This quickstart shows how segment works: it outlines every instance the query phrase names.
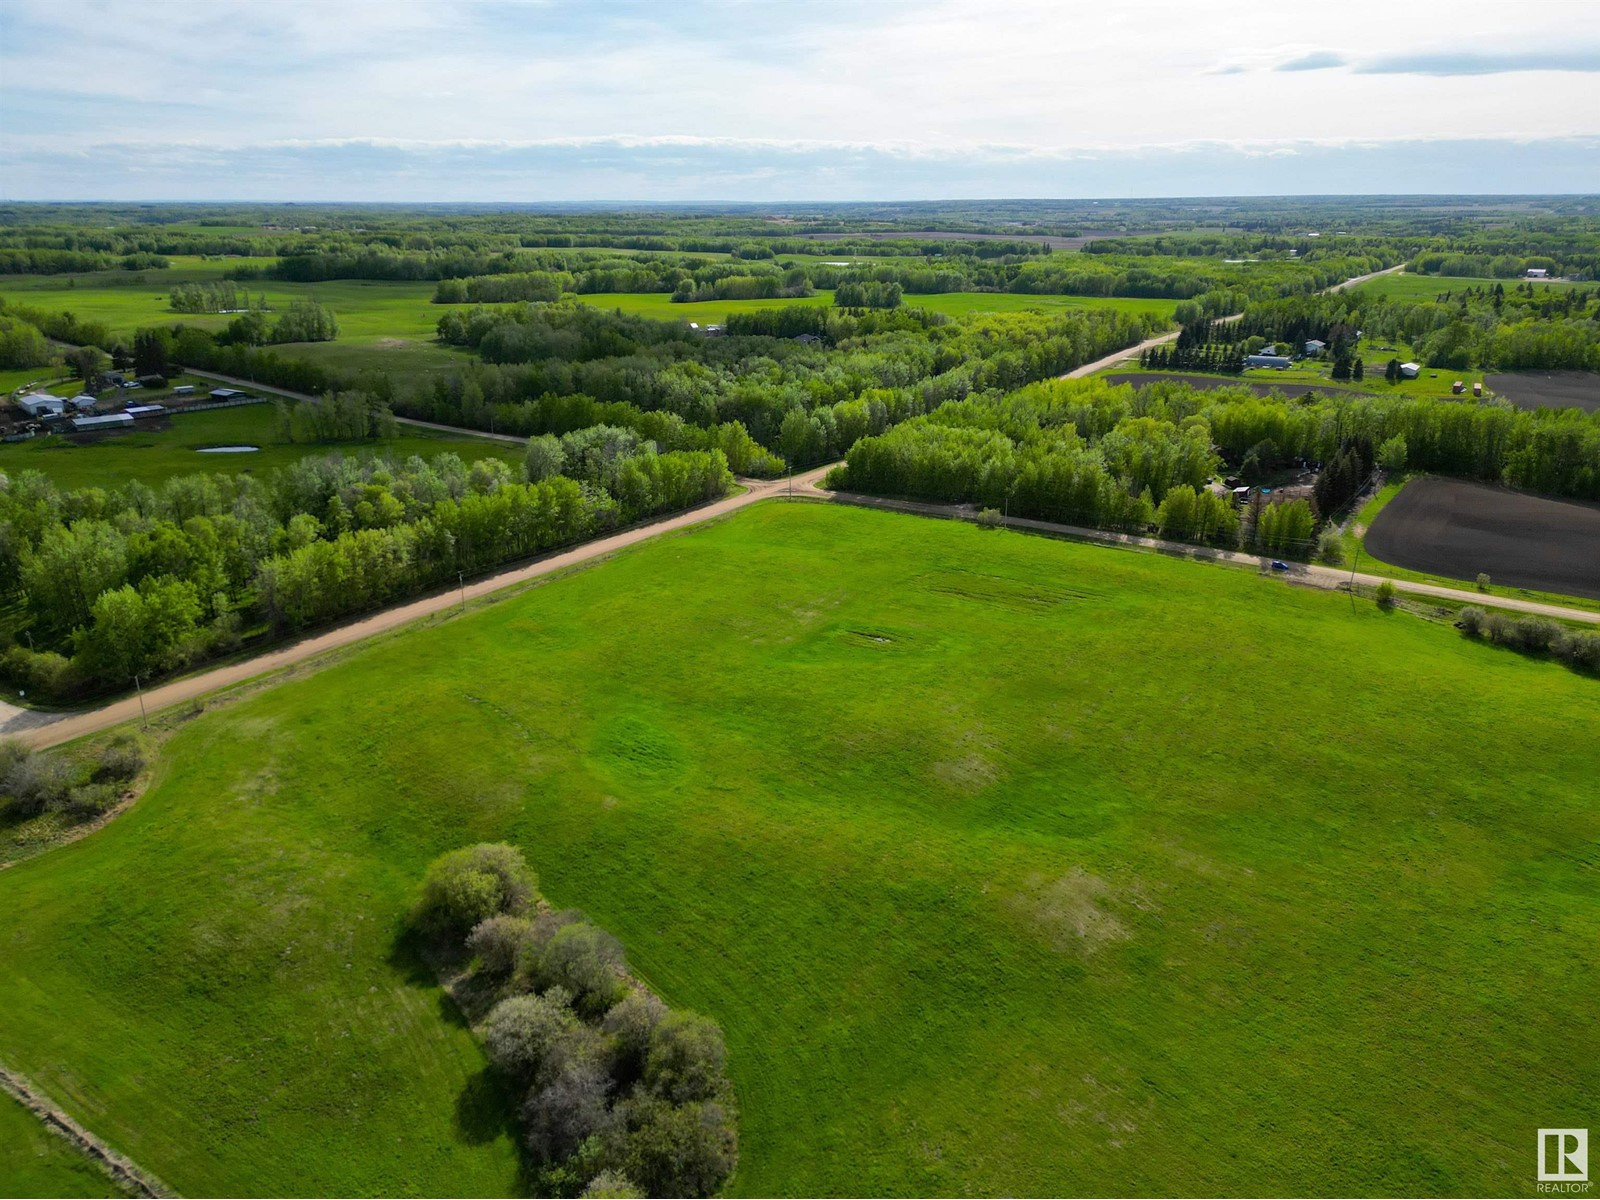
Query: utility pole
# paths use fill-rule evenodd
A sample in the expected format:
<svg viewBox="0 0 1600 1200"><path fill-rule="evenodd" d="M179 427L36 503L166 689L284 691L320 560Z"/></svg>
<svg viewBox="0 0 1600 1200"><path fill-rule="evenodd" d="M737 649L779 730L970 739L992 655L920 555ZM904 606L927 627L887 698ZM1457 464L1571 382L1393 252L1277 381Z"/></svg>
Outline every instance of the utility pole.
<svg viewBox="0 0 1600 1200"><path fill-rule="evenodd" d="M141 728L147 728L147 714L142 694L142 689L139 676L135 674L134 679L141 712Z"/></svg>
<svg viewBox="0 0 1600 1200"><path fill-rule="evenodd" d="M1355 612L1355 581L1356 569L1359 562L1360 548L1360 544L1358 541L1352 565L1352 570L1349 585L1349 589L1352 607L1352 611Z"/></svg>
<svg viewBox="0 0 1600 1200"><path fill-rule="evenodd" d="M460 586L461 594L461 606L463 612L466 606L466 601L464 583L464 571L458 571L458 582Z"/></svg>

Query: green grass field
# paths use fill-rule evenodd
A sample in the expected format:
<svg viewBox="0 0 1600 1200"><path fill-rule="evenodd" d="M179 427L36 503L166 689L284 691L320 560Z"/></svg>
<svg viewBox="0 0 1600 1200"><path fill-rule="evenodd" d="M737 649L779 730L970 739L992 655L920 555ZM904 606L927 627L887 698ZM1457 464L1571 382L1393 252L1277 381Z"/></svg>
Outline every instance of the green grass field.
<svg viewBox="0 0 1600 1200"><path fill-rule="evenodd" d="M975 313L1071 310L1087 308L1106 308L1127 312L1151 312L1170 317L1175 301L1132 298L1020 295L1005 293L949 293L905 297L906 308L923 308L954 317ZM588 294L575 297L582 302L609 309L620 308L624 313L662 320L692 320L701 324L724 323L732 314L795 305L832 305L832 291L820 290L809 298L793 299L675 303L667 293Z"/></svg>
<svg viewBox="0 0 1600 1200"><path fill-rule="evenodd" d="M0 1197L117 1197L125 1194L94 1164L61 1137L49 1131L42 1122L8 1094L0 1092Z"/></svg>
<svg viewBox="0 0 1600 1200"><path fill-rule="evenodd" d="M1508 291L1515 285L1520 286L1529 281L1522 279L1502 279L1432 276L1401 273L1383 276L1360 285L1355 290L1367 295L1384 295L1391 299L1415 302L1432 300L1438 295L1447 291L1458 293L1469 288L1491 288L1496 284L1503 284ZM1535 288L1565 288L1575 286L1569 283L1555 281L1535 282Z"/></svg>
<svg viewBox="0 0 1600 1200"><path fill-rule="evenodd" d="M1600 722L1593 679L1462 638L1450 627L1238 571L895 514L770 502L717 524L655 541L507 601L366 647L336 665L179 724L140 803L101 832L0 873L8 929L0 992L0 1059L30 1074L103 1136L185 1193L506 1193L517 1169L471 1038L397 942L408 897L428 859L463 842L507 838L524 849L554 904L579 906L624 940L636 969L668 999L721 1021L742 1109L742 1156L731 1194L1531 1194L1535 1128L1580 1125L1597 1110L1596 1033Z"/></svg>
<svg viewBox="0 0 1600 1200"><path fill-rule="evenodd" d="M275 405L263 404L174 416L161 428L105 435L96 441L78 444L68 437L51 436L0 446L0 473L30 469L42 471L63 488L116 487L135 478L153 485L175 476L207 472L251 472L263 474L306 456L339 451L347 453L382 453L402 458L414 454L430 457L449 451L469 460L495 455L519 466L522 454L516 445L463 434L455 435L402 425L400 436L391 440L309 445L282 441L277 434ZM199 454L199 447L251 443L262 448L255 454Z"/></svg>

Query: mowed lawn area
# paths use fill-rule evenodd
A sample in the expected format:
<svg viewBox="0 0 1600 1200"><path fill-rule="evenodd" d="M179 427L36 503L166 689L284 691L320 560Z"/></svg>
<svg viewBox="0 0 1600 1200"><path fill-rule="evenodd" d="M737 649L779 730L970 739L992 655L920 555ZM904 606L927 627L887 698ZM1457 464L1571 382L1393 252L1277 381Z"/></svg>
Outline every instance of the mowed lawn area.
<svg viewBox="0 0 1600 1200"><path fill-rule="evenodd" d="M102 1171L62 1137L50 1131L41 1121L8 1094L0 1091L0 1197L116 1197L126 1195Z"/></svg>
<svg viewBox="0 0 1600 1200"><path fill-rule="evenodd" d="M1536 289L1569 288L1576 285L1562 281L1531 281L1521 278L1509 278L1453 277L1400 272L1392 275L1381 276L1358 286L1357 291L1369 295L1382 295L1394 300L1401 300L1414 303L1431 300L1445 292L1459 293L1468 289L1491 289L1498 283L1508 290L1532 282Z"/></svg>
<svg viewBox="0 0 1600 1200"><path fill-rule="evenodd" d="M507 1193L518 1170L478 1048L399 941L411 889L432 856L470 841L508 839L524 850L553 903L581 907L625 942L634 967L672 1003L708 1013L724 1025L742 1112L742 1155L732 1194L1520 1194L1532 1190L1534 1129L1582 1125L1596 1110L1600 800L1600 683L1463 637L1447 626L1235 570L889 513L773 501L711 526L660 539L492 606L369 646L336 665L187 721L163 749L149 793L101 832L1 873L0 1060L31 1075L97 1132L187 1194Z"/></svg>
<svg viewBox="0 0 1600 1200"><path fill-rule="evenodd" d="M402 459L414 454L429 458L451 451L468 461L497 456L519 467L523 456L516 444L401 425L398 438L329 444L290 443L280 436L274 404L262 404L173 416L156 427L136 426L133 431L101 435L97 440L78 442L73 437L51 436L0 446L0 472L42 471L62 488L117 487L135 478L153 486L175 476L211 472L236 473L247 470L261 475L307 456L339 452L350 454L381 454ZM200 448L224 445L257 445L260 451L249 453L201 453Z"/></svg>

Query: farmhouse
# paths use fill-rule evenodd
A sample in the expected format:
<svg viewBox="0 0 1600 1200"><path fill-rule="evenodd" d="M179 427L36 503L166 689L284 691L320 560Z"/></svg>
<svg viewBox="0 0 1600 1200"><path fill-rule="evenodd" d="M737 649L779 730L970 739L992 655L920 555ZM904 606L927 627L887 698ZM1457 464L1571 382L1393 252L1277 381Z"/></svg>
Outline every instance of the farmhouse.
<svg viewBox="0 0 1600 1200"><path fill-rule="evenodd" d="M36 419L48 416L59 416L65 414L66 402L58 397L43 393L30 393L19 398L17 403L29 416Z"/></svg>
<svg viewBox="0 0 1600 1200"><path fill-rule="evenodd" d="M1245 364L1249 367L1288 369L1293 363L1288 357L1272 354L1259 353L1247 356Z"/></svg>
<svg viewBox="0 0 1600 1200"><path fill-rule="evenodd" d="M1399 369L1401 376L1407 379L1414 379L1418 377L1422 368L1421 365L1415 362L1402 363Z"/></svg>

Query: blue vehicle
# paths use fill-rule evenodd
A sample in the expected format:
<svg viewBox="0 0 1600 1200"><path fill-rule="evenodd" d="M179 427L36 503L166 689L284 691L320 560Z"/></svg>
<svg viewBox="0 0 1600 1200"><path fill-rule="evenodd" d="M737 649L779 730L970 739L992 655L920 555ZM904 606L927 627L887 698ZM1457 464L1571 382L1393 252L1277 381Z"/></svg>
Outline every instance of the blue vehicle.
<svg viewBox="0 0 1600 1200"><path fill-rule="evenodd" d="M1275 571L1289 571L1288 564L1280 560L1273 560L1270 567Z"/></svg>

